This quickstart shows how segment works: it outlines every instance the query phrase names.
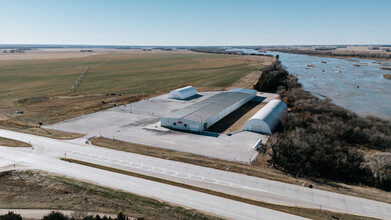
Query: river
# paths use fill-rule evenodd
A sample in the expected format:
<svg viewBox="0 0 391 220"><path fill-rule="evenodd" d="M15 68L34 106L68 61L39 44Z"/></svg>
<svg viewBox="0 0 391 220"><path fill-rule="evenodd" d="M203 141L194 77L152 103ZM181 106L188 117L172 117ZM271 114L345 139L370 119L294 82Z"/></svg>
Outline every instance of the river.
<svg viewBox="0 0 391 220"><path fill-rule="evenodd" d="M321 98L328 97L336 104L344 107L363 116L371 115L383 118L391 119L391 80L383 78L383 74L391 74L391 70L383 70L379 67L386 66L391 66L391 62L365 59L349 58L350 59L328 58L314 56L291 54L276 52L268 52L266 54L279 55L280 61L290 74L297 76L304 89ZM246 53L260 53L251 49L226 49L233 50L242 51Z"/></svg>

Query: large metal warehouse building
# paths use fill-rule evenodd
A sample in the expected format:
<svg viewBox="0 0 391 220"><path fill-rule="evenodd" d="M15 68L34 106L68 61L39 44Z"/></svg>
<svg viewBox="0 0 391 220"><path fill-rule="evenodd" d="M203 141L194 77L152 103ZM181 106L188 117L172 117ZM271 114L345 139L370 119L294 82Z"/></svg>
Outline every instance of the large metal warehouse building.
<svg viewBox="0 0 391 220"><path fill-rule="evenodd" d="M191 86L188 86L174 90L170 92L168 97L170 98L183 100L193 96L197 94L197 90L193 87Z"/></svg>
<svg viewBox="0 0 391 220"><path fill-rule="evenodd" d="M231 89L231 90L224 92L219 93L208 98L198 102L172 113L172 114L161 118L161 126L176 129L182 130L195 131L200 132L205 130L252 99L256 96L256 91L248 89Z"/></svg>
<svg viewBox="0 0 391 220"><path fill-rule="evenodd" d="M243 130L250 131L267 134L271 134L272 132L278 124L279 122L279 117L281 113L286 112L287 108L286 104L283 101L279 100L272 100L261 109L252 117L246 122L243 128Z"/></svg>

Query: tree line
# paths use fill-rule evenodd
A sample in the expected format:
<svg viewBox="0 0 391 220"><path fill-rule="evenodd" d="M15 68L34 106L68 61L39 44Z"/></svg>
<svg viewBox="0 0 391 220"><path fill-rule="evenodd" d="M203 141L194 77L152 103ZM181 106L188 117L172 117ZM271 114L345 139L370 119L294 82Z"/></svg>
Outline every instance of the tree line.
<svg viewBox="0 0 391 220"><path fill-rule="evenodd" d="M275 133L273 133L263 149L271 155L271 164L295 175L301 175L311 177L320 177L352 183L359 183L377 187L387 190L391 190L391 121L373 117L362 117L333 103L328 99L321 99L304 90L296 77L289 74L282 66L278 60L274 64L264 69L262 75L255 87L260 91L277 91L290 110L282 116L280 125Z"/></svg>
<svg viewBox="0 0 391 220"><path fill-rule="evenodd" d="M129 220L130 218L122 213L122 212L119 213L116 218L113 218L105 216L101 217L100 215L88 215L88 212L81 211L77 211L73 212L71 216L69 217L58 211L52 211L50 214L43 216L42 220ZM20 215L11 211L6 214L0 216L0 220L20 220L24 219ZM136 218L131 218L134 219Z"/></svg>

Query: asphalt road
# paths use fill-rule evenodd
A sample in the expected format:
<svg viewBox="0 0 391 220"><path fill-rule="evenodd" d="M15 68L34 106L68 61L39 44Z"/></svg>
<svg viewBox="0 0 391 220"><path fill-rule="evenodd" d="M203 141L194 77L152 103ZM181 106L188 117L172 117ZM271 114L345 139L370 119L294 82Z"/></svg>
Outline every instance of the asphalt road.
<svg viewBox="0 0 391 220"><path fill-rule="evenodd" d="M0 136L11 138L28 142L29 140L34 145L34 149L0 148L0 166L5 167L9 164L14 163L51 172L63 174L85 180L93 181L102 185L102 182L91 179L89 175L83 176L80 172L88 170L97 175L103 171L116 178L126 178L121 175L73 164L66 163L58 160L59 157L66 157L113 167L147 175L209 189L251 199L285 205L312 208L318 208L333 211L373 217L383 219L391 219L391 205L386 203L324 191L248 176L235 173L218 170L172 161L97 147L84 144L84 140L80 139L69 141L56 140L37 136L23 134L10 131L0 130ZM210 211L209 206L195 208L201 200L195 199L193 205L182 201L170 201L180 204L205 211ZM157 190L156 195L142 194L147 192L134 191L139 185L127 190L135 193L165 200ZM56 164L61 164L59 169L45 168L47 164L43 166L41 161ZM152 182L148 184L164 185L166 187L176 188L171 196L177 197L176 190L187 190ZM181 195L188 202L187 192ZM113 187L113 182L108 180L107 185ZM76 170L68 171L75 166L81 171ZM223 207L219 207L221 213L226 211ZM226 217L237 218L230 214ZM190 191L195 195L201 193ZM166 194L172 191L163 190ZM234 207L228 207L231 212ZM240 203L246 207L247 204ZM256 215L246 217L252 218ZM171 199L167 194L167 199ZM217 210L212 212L216 214Z"/></svg>
<svg viewBox="0 0 391 220"><path fill-rule="evenodd" d="M63 175L85 181L92 182L104 186L119 189L143 196L154 198L187 207L214 214L229 219L306 219L301 217L288 214L264 208L219 197L182 188L134 177L106 171L63 161L59 160L60 157L64 157L66 152L69 154L72 150L89 149L93 148L73 141L64 141L9 131L0 129L0 136L28 142L30 141L34 148L20 148L0 147L0 171L12 169L14 163L18 169L36 169ZM108 155L112 150L107 150Z"/></svg>

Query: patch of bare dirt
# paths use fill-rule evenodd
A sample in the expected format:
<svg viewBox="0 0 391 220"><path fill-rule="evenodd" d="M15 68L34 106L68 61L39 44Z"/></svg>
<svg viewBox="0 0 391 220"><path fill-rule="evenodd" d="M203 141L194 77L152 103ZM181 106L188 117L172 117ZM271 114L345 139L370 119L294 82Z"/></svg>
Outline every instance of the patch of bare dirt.
<svg viewBox="0 0 391 220"><path fill-rule="evenodd" d="M254 71L241 78L237 81L227 88L227 90L234 88L244 88L253 89L255 85L258 81L262 73L262 71Z"/></svg>

